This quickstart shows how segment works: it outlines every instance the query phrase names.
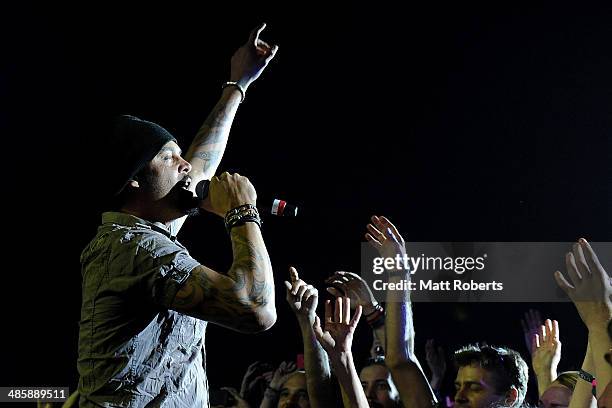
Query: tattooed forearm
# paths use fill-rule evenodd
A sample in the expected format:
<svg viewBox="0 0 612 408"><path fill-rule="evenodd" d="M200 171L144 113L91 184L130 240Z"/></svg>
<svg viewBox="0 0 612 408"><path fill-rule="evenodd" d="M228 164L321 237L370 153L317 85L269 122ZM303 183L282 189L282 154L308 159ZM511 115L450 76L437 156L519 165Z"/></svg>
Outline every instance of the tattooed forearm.
<svg viewBox="0 0 612 408"><path fill-rule="evenodd" d="M220 274L202 266L197 267L191 274L187 281L182 285L173 302L171 307L200 319L210 321L242 332L255 332L268 329L274 322L276 318L274 298L274 284L271 265L263 240L257 226L251 222L246 225L233 228L231 234L234 258L233 264L227 274Z"/></svg>
<svg viewBox="0 0 612 408"><path fill-rule="evenodd" d="M221 151L216 150L214 151L204 151L196 152L194 156L206 161L210 161L215 160L220 157Z"/></svg>
<svg viewBox="0 0 612 408"><path fill-rule="evenodd" d="M267 285L265 280L258 280L254 277L252 286L249 292L249 298L253 303L259 307L264 306L269 302L269 294L271 289L269 285Z"/></svg>
<svg viewBox="0 0 612 408"><path fill-rule="evenodd" d="M244 236L242 231L235 229L232 232L232 240L234 255L234 261L228 275L236 280L242 279L245 285L246 293L249 300L259 307L267 305L270 296L271 286L266 280L266 275L270 273L270 269L269 260L267 254L263 253L259 245L251 240Z"/></svg>
<svg viewBox="0 0 612 408"><path fill-rule="evenodd" d="M208 167L212 164L216 166L220 162L222 151L218 150L212 151L199 151L194 154L194 157L200 159L204 161L203 169L201 170L206 171Z"/></svg>
<svg viewBox="0 0 612 408"><path fill-rule="evenodd" d="M202 146L218 143L223 141L223 132L228 125L231 126L235 113L235 108L231 104L229 105L220 101L209 115L199 130L193 142L193 145Z"/></svg>
<svg viewBox="0 0 612 408"><path fill-rule="evenodd" d="M238 100L225 95L218 102L201 127L198 132L188 151L187 158L194 165L196 169L200 167L200 163L193 163L191 159L199 159L203 161L202 170L208 176L214 175L225 149L231 127L238 105Z"/></svg>

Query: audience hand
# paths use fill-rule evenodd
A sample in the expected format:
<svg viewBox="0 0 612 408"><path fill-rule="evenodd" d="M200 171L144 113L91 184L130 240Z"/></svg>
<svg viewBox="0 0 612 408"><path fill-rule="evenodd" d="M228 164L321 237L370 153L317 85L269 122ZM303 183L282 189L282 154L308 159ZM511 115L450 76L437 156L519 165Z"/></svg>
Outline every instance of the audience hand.
<svg viewBox="0 0 612 408"><path fill-rule="evenodd" d="M286 378L293 373L296 369L296 364L289 361L285 361L280 363L279 367L276 369L268 386L273 389L278 391Z"/></svg>
<svg viewBox="0 0 612 408"><path fill-rule="evenodd" d="M350 298L351 302L351 311L358 305L363 306L363 312L367 315L375 310L374 308L378 303L375 298L366 281L356 274L351 272L337 271L330 277L326 279L325 283L331 286L327 287L328 292L335 297L345 296Z"/></svg>
<svg viewBox="0 0 612 408"><path fill-rule="evenodd" d="M426 360L430 370L432 374L431 384L433 389L439 389L445 375L447 367L445 354L444 349L440 346L436 347L433 339L429 339L426 343Z"/></svg>
<svg viewBox="0 0 612 408"><path fill-rule="evenodd" d="M312 327L315 317L316 310L318 303L318 290L311 285L306 284L303 280L299 279L298 272L294 267L290 267L290 278L291 282L286 281L284 282L287 289L286 299L297 318L300 324L306 323L308 327Z"/></svg>
<svg viewBox="0 0 612 408"><path fill-rule="evenodd" d="M355 313L350 319L350 298L346 297L340 297L335 299L335 307L333 312L331 302L327 300L325 306L325 326L321 328L321 323L319 317L315 315L314 331L319 342L328 354L336 356L343 354L350 353L352 345L353 335L362 313L362 306L357 306Z"/></svg>
<svg viewBox="0 0 612 408"><path fill-rule="evenodd" d="M539 311L534 309L530 309L524 313L524 318L520 320L523 331L525 344L531 356L533 352L533 339L535 335L539 333L543 322Z"/></svg>
<svg viewBox="0 0 612 408"><path fill-rule="evenodd" d="M566 262L567 274L570 278L571 284L560 271L556 271L554 276L559 286L566 292L573 302L581 318L589 330L605 330L605 326L612 316L612 287L609 276L600 263L595 253L587 241L581 238L578 243L573 244L572 252L566 254Z"/></svg>
<svg viewBox="0 0 612 408"><path fill-rule="evenodd" d="M550 382L554 380L557 376L557 369L561 356L561 343L559 339L559 332L558 321L547 319L544 325L541 325L539 332L534 335L532 339L532 365L539 382L542 378L546 379Z"/></svg>

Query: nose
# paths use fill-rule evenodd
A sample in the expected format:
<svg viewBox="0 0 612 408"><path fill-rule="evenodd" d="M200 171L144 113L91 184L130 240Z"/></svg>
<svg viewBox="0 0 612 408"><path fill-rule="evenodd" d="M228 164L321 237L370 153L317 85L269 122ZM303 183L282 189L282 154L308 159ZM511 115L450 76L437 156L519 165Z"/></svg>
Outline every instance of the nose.
<svg viewBox="0 0 612 408"><path fill-rule="evenodd" d="M190 163L185 160L181 157L180 158L179 169L179 173L188 173L191 171L192 167Z"/></svg>
<svg viewBox="0 0 612 408"><path fill-rule="evenodd" d="M457 389L454 400L455 403L464 403L468 402L467 398L465 397L464 388L462 387L458 389Z"/></svg>
<svg viewBox="0 0 612 408"><path fill-rule="evenodd" d="M377 396L375 390L375 384L372 383L367 386L366 394L367 398L374 400L377 400Z"/></svg>
<svg viewBox="0 0 612 408"><path fill-rule="evenodd" d="M299 401L299 397L298 393L294 393L292 394L291 394L289 399L288 406L297 406L297 405Z"/></svg>

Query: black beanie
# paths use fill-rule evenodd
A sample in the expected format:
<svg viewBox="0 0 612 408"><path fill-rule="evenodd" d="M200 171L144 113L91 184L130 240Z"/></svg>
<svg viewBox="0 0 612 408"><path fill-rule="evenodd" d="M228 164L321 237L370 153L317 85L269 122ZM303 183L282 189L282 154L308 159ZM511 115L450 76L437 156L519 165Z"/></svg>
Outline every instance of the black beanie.
<svg viewBox="0 0 612 408"><path fill-rule="evenodd" d="M115 118L108 146L109 162L108 172L109 192L116 197L130 180L150 161L157 155L165 144L176 139L164 128L152 122L146 121L130 115L121 115Z"/></svg>

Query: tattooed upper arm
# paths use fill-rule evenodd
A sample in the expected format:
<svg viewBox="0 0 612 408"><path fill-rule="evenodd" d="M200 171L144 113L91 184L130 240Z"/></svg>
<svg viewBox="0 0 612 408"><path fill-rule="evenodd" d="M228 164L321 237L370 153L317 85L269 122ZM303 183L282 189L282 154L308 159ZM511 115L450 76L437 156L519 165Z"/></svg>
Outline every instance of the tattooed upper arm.
<svg viewBox="0 0 612 408"><path fill-rule="evenodd" d="M244 285L236 282L230 277L212 270L204 266L200 265L193 270L190 276L180 288L170 308L196 318L212 322L228 328L243 332L253 332L265 330L260 321L257 311L258 305L251 301L244 293Z"/></svg>

